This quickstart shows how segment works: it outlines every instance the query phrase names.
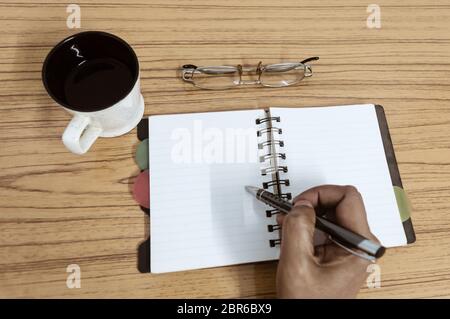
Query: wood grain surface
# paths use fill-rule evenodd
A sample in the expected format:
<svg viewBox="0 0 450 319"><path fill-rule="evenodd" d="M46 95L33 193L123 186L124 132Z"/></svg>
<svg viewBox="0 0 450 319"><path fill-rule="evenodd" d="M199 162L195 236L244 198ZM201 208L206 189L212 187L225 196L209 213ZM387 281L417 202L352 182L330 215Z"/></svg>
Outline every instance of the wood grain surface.
<svg viewBox="0 0 450 319"><path fill-rule="evenodd" d="M122 137L98 140L87 155L77 156L66 151L60 137L71 116L48 97L41 82L42 62L52 46L70 34L85 30L102 30L116 34L130 43L138 55L141 68L141 83L146 105L146 114L261 108L271 106L315 106L360 103L376 103L384 105L404 185L412 203L417 242L409 247L391 249L380 262L382 285L379 289L362 288L360 298L395 297L450 297L450 4L446 1L378 1L381 11L381 29L369 29L366 25L368 3L359 0L323 1L280 0L176 1L115 0L81 1L81 29L67 29L66 3L53 0L0 0L0 297L116 297L274 297L276 262L270 262L158 275L142 274L137 271L137 247L148 235L149 221L132 199L130 188L138 169L132 157L137 143L135 131ZM314 76L298 86L280 89L247 88L217 92L198 90L180 81L177 71L185 62L200 65L293 61L316 55L321 58L314 66ZM81 289L66 288L66 266L77 263L81 268Z"/></svg>

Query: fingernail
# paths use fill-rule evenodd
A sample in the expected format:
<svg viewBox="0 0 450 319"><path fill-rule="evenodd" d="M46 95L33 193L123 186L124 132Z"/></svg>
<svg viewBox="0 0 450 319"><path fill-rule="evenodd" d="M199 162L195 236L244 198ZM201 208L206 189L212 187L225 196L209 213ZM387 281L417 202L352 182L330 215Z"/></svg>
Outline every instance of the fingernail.
<svg viewBox="0 0 450 319"><path fill-rule="evenodd" d="M303 207L301 206L305 207L314 208L312 204L312 203L307 200L306 200L300 199L302 200L299 200L294 203L294 207Z"/></svg>

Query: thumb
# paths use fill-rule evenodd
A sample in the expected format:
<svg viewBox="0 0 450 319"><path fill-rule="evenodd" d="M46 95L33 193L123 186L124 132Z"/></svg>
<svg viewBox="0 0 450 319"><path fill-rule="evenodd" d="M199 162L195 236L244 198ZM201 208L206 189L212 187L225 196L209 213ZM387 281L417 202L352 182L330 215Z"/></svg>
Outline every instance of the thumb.
<svg viewBox="0 0 450 319"><path fill-rule="evenodd" d="M315 220L315 212L312 204L306 200L298 200L290 212L284 218L282 226L282 238L280 259L293 262L303 262L310 261L314 256L314 242Z"/></svg>

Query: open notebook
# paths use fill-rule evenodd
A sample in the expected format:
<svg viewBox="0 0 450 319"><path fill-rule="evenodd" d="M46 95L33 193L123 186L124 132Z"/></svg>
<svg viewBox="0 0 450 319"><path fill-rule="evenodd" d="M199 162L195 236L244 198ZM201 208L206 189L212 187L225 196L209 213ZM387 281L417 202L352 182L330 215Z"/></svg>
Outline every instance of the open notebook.
<svg viewBox="0 0 450 319"><path fill-rule="evenodd" d="M353 105L349 106L302 108L283 108L275 107L265 110L258 109L252 110L151 116L149 120L149 154L151 206L150 235L151 273L160 273L278 259L280 246L274 244L279 236L278 231L268 232L268 225L276 224L275 216L276 212L253 198L244 189L244 185L263 186L288 199L311 187L323 184L355 185L359 190L364 200L371 230L386 247L399 246L414 241L414 234L409 217L401 214L400 199L392 186L402 187L382 108L374 105Z"/></svg>

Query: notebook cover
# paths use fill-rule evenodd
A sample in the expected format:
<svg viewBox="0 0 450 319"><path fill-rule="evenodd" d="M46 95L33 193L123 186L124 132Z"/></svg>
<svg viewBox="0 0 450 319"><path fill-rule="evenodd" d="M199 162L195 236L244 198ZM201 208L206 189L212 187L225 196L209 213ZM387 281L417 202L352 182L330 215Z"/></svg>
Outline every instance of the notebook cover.
<svg viewBox="0 0 450 319"><path fill-rule="evenodd" d="M137 127L137 136L140 141L144 140L144 139L148 138L149 131L148 126L148 121L149 123L148 117L144 117L146 118L141 119Z"/></svg>
<svg viewBox="0 0 450 319"><path fill-rule="evenodd" d="M375 105L375 107L383 143L390 174L396 197L408 245L416 241L416 239L414 230L410 215L410 207L409 202L403 187L399 171L389 130L388 125L383 107L380 105Z"/></svg>
<svg viewBox="0 0 450 319"><path fill-rule="evenodd" d="M147 237L145 240L139 243L137 251L137 268L140 273L150 273L150 237ZM148 138L148 117L144 117L139 123L137 127L137 136L139 141L143 141L144 139ZM151 214L150 213L150 209L140 206L141 210L147 215Z"/></svg>

